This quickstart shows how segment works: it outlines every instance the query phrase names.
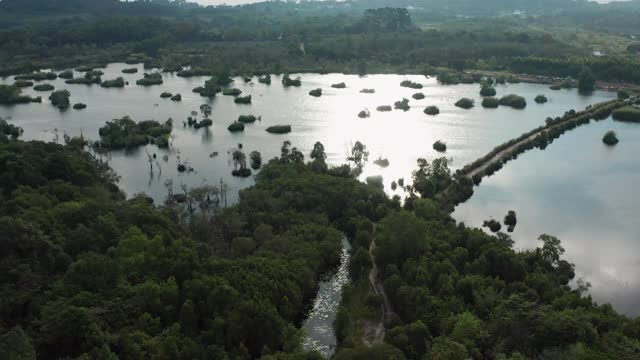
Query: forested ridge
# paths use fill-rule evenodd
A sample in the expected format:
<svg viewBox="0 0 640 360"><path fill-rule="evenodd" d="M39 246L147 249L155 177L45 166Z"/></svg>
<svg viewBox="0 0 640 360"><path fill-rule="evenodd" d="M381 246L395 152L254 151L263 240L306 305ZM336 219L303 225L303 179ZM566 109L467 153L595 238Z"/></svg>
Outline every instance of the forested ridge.
<svg viewBox="0 0 640 360"><path fill-rule="evenodd" d="M374 253L388 294L397 315L388 326L384 343L368 348L362 341L362 320L375 313L379 301L369 288L345 290L345 300L336 325L340 344L337 359L401 359L532 358L633 359L640 354L640 323L617 314L609 305L596 305L585 292L584 281L572 289L567 283L574 278L573 266L561 258L563 250L559 240L545 234L538 249L516 253L507 235L492 236L456 223L429 199L411 199L402 209L397 199L389 200L379 188L356 181L346 167L327 169L323 154L314 153L313 161L304 164L304 154L283 148L282 156L269 162L259 174L255 186L241 191L239 204L228 208L214 205L220 193L211 186L185 191L185 203L155 204L143 194L126 199L114 183L117 178L108 168L82 149L82 141L68 139L69 145L19 141L20 130L3 121L0 148L0 268L0 357L13 359L56 358L101 359L252 359L316 359L320 354L302 352L300 325L322 273L338 264L342 233L353 242L352 287L364 284L371 264L366 253L374 232L379 249Z"/></svg>

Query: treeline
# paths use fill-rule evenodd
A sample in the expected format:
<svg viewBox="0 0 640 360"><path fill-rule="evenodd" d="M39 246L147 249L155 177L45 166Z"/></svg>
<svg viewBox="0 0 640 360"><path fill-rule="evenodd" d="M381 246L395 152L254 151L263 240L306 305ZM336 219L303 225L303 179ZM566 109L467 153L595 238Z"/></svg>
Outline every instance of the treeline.
<svg viewBox="0 0 640 360"><path fill-rule="evenodd" d="M619 81L636 83L640 83L640 59L633 57L549 57L530 56L526 57L519 57L513 58L508 61L508 67L516 72L522 73L546 75L561 77L568 76L577 77L584 68L588 67L599 80Z"/></svg>

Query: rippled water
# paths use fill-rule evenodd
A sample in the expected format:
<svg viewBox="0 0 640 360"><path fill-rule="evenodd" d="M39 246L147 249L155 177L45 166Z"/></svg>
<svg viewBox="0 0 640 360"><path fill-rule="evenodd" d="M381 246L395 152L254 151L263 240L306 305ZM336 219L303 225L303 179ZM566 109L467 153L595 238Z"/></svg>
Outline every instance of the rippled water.
<svg viewBox="0 0 640 360"><path fill-rule="evenodd" d="M333 271L324 275L322 281L320 282L318 292L312 308L302 327L306 334L303 346L306 351L316 350L326 357L330 357L334 354L337 344L335 333L333 326L341 299L343 286L347 284L349 280L348 268L350 259L350 245L346 239L342 239L342 244L343 248L339 267Z"/></svg>

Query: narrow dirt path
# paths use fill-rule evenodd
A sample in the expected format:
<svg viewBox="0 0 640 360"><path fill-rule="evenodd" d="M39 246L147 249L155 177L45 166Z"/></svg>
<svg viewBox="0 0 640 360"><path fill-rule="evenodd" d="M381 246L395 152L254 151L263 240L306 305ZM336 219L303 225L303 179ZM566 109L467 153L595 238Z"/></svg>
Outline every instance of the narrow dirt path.
<svg viewBox="0 0 640 360"><path fill-rule="evenodd" d="M380 279L379 272L375 259L374 253L376 248L375 235L375 227L374 230L374 234L368 251L372 266L368 276L370 284L373 289L375 294L383 298L383 302L381 305L381 310L382 312L380 321L375 324L365 324L365 332L363 340L364 343L369 346L383 342L385 335L385 326L389 324L392 317L393 312L390 301L389 301L384 289L383 283Z"/></svg>

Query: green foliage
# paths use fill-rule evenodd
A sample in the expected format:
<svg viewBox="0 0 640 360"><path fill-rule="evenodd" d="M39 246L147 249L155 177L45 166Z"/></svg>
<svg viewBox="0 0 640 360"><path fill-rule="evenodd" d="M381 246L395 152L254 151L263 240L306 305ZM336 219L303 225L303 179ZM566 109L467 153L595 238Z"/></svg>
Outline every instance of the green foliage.
<svg viewBox="0 0 640 360"><path fill-rule="evenodd" d="M266 129L267 132L275 134L285 134L291 132L291 126L289 125L273 125L275 126L271 126Z"/></svg>
<svg viewBox="0 0 640 360"><path fill-rule="evenodd" d="M251 95L247 95L245 96L239 96L234 99L234 103L239 104L251 104L252 100L252 96Z"/></svg>
<svg viewBox="0 0 640 360"><path fill-rule="evenodd" d="M0 118L0 141L7 141L10 137L10 139L14 140L21 136L23 132L22 128L16 126L12 124L10 124L4 119Z"/></svg>
<svg viewBox="0 0 640 360"><path fill-rule="evenodd" d="M640 122L640 108L632 106L626 106L621 108L615 109L612 114L613 119L621 121L630 122Z"/></svg>
<svg viewBox="0 0 640 360"><path fill-rule="evenodd" d="M445 152L447 148L446 144L443 142L439 140L433 144L433 149L439 152Z"/></svg>
<svg viewBox="0 0 640 360"><path fill-rule="evenodd" d="M147 86L158 85L163 84L162 74L155 72L153 73L145 73L143 74L143 78L136 81L136 84L142 86Z"/></svg>
<svg viewBox="0 0 640 360"><path fill-rule="evenodd" d="M246 124L254 123L257 119L254 115L240 115L237 120L239 122Z"/></svg>
<svg viewBox="0 0 640 360"><path fill-rule="evenodd" d="M457 107L465 109L470 109L474 107L474 100L467 98L462 98L456 102L455 105Z"/></svg>
<svg viewBox="0 0 640 360"><path fill-rule="evenodd" d="M108 80L101 82L100 86L104 88L110 88L114 87L118 88L122 88L125 86L125 82L123 78L122 77L118 77L118 78L112 80Z"/></svg>
<svg viewBox="0 0 640 360"><path fill-rule="evenodd" d="M409 88L414 89L422 89L423 87L423 85L419 83L411 81L412 80L403 80L400 84L400 86Z"/></svg>
<svg viewBox="0 0 640 360"><path fill-rule="evenodd" d="M603 141L604 144L611 146L616 145L619 141L618 137L617 139L617 134L613 131L608 131L604 136L602 141Z"/></svg>
<svg viewBox="0 0 640 360"><path fill-rule="evenodd" d="M295 79L291 79L289 75L290 74L284 74L282 78L282 82L283 86L287 87L291 87L292 86L297 87L301 86L301 80L299 77Z"/></svg>
<svg viewBox="0 0 640 360"><path fill-rule="evenodd" d="M77 103L73 105L73 109L77 110L81 110L86 108L87 106L86 104L82 103Z"/></svg>
<svg viewBox="0 0 640 360"><path fill-rule="evenodd" d="M534 101L539 104L543 104L549 101L546 96L541 94L540 94L535 97Z"/></svg>
<svg viewBox="0 0 640 360"><path fill-rule="evenodd" d="M487 84L484 84L481 86L480 95L486 97L491 97L495 96L497 92L496 92L495 88Z"/></svg>
<svg viewBox="0 0 640 360"><path fill-rule="evenodd" d="M52 105L56 106L58 109L62 110L67 109L70 105L70 92L67 90L56 90L58 91L54 91L49 97L49 101L50 100Z"/></svg>
<svg viewBox="0 0 640 360"><path fill-rule="evenodd" d="M497 98L493 97L484 97L482 103L481 102L482 107L487 108L498 108L500 104L500 102Z"/></svg>
<svg viewBox="0 0 640 360"><path fill-rule="evenodd" d="M505 106L509 106L516 109L524 109L526 106L526 100L521 96L514 94L510 94L504 96L499 99L499 104Z"/></svg>
<svg viewBox="0 0 640 360"><path fill-rule="evenodd" d="M594 75L590 69L585 67L579 74L577 80L578 78L578 91L585 93L592 92L595 88L596 83L596 79Z"/></svg>
<svg viewBox="0 0 640 360"><path fill-rule="evenodd" d="M314 89L310 91L309 90L309 95L316 97L320 97L322 94L322 89L320 88L316 88L318 89Z"/></svg>
<svg viewBox="0 0 640 360"><path fill-rule="evenodd" d="M53 85L49 84L38 84L40 85L36 85L32 88L36 91L51 91L55 89L55 88Z"/></svg>
<svg viewBox="0 0 640 360"><path fill-rule="evenodd" d="M222 93L223 95L236 96L240 95L243 92L239 89L235 88L225 88L227 89L223 89Z"/></svg>
<svg viewBox="0 0 640 360"><path fill-rule="evenodd" d="M233 132L240 132L244 131L245 126L244 123L240 122L234 122L228 126L228 131Z"/></svg>
<svg viewBox="0 0 640 360"><path fill-rule="evenodd" d="M436 115L440 112L438 107L436 106L427 106L424 111L425 114L430 115Z"/></svg>
<svg viewBox="0 0 640 360"><path fill-rule="evenodd" d="M343 89L347 87L345 83L343 82L340 83L332 84L331 87L337 89Z"/></svg>
<svg viewBox="0 0 640 360"><path fill-rule="evenodd" d="M99 129L100 140L93 144L94 148L106 150L113 150L125 148L133 148L151 143L155 143L162 147L168 146L167 142L163 140L170 136L172 129L172 121L169 119L166 123L162 124L154 120L146 120L137 123L126 115L125 117L111 121L107 121L105 125Z"/></svg>
<svg viewBox="0 0 640 360"><path fill-rule="evenodd" d="M5 85L0 85L0 105L5 105L20 104L34 102L41 102L41 97L33 98L29 96L21 94L21 89L15 86Z"/></svg>

